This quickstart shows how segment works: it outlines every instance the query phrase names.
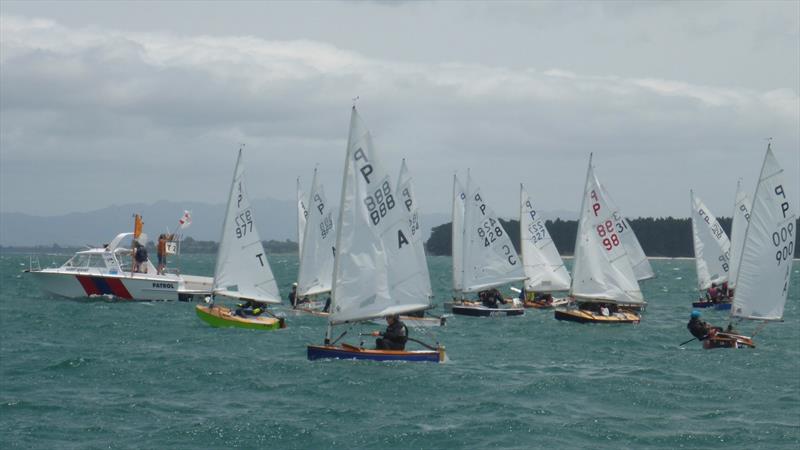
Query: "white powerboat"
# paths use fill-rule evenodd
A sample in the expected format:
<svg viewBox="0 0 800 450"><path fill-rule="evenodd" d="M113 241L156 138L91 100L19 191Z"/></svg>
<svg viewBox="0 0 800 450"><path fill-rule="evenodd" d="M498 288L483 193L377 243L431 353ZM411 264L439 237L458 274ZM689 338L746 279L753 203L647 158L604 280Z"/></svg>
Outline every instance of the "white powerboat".
<svg viewBox="0 0 800 450"><path fill-rule="evenodd" d="M103 297L122 300L191 300L195 297L210 295L214 278L173 273L158 274L154 265L148 260L139 272L131 272L131 248L120 245L125 241L130 243L134 233L121 233L109 244L102 247L92 248L78 252L60 267L42 269L33 265L27 270L44 291L57 296L70 298Z"/></svg>

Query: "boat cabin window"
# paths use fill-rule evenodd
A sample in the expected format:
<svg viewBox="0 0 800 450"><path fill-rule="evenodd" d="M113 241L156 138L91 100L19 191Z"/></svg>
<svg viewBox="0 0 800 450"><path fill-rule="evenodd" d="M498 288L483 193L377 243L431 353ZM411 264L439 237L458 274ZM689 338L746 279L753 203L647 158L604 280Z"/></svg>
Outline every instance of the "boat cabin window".
<svg viewBox="0 0 800 450"><path fill-rule="evenodd" d="M101 255L97 254L78 254L74 256L64 264L64 267L89 268L89 267L100 268L106 268L106 264Z"/></svg>

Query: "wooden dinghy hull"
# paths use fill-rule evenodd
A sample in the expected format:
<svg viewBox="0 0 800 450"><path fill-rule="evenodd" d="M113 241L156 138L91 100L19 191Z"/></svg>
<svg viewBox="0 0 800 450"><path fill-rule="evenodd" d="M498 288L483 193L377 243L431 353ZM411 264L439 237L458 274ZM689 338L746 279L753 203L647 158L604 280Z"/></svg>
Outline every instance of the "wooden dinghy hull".
<svg viewBox="0 0 800 450"><path fill-rule="evenodd" d="M719 332L712 337L710 337L703 341L703 346L705 349L724 348L755 348L755 345L751 337L731 333Z"/></svg>
<svg viewBox="0 0 800 450"><path fill-rule="evenodd" d="M326 359L344 359L353 360L388 361L430 362L440 363L445 361L446 356L444 347L440 347L436 350L417 350L413 351L385 350L377 350L365 349L349 345L337 346L323 345L321 346L307 345L307 355L309 360Z"/></svg>
<svg viewBox="0 0 800 450"><path fill-rule="evenodd" d="M580 323L589 323L610 324L629 323L638 324L642 318L638 314L628 311L620 311L606 316L586 310L580 309L568 309L570 310L557 309L554 313L556 320L568 321Z"/></svg>
<svg viewBox="0 0 800 450"><path fill-rule="evenodd" d="M550 304L543 303L530 300L525 300L523 304L524 308L545 309L552 309L556 307L563 306L567 305L570 301L570 300L566 298L556 299Z"/></svg>
<svg viewBox="0 0 800 450"><path fill-rule="evenodd" d="M218 306L211 307L204 305L196 305L195 311L198 317L213 327L231 327L264 330L275 330L286 327L285 322L282 318L276 318L264 316L265 315L242 317L234 315L229 308Z"/></svg>

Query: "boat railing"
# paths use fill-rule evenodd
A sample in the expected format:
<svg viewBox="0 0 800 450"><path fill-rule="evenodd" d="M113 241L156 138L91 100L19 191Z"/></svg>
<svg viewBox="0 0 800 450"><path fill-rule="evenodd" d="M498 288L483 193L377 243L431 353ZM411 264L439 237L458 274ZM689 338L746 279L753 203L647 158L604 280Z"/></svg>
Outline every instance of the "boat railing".
<svg viewBox="0 0 800 450"><path fill-rule="evenodd" d="M29 266L28 271L31 272L37 271L41 271L41 268L38 256L29 255Z"/></svg>

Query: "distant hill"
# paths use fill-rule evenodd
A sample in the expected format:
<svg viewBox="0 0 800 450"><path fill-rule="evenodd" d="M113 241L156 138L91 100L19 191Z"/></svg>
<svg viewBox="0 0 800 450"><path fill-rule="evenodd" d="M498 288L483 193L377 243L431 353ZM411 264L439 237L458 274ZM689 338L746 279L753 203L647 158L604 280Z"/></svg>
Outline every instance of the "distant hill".
<svg viewBox="0 0 800 450"><path fill-rule="evenodd" d="M174 229L184 210L191 210L193 223L184 234L200 241L219 241L225 205L189 202L159 201L152 204L137 203L111 206L93 211L53 216L36 216L18 213L0 212L0 246L51 246L55 244L64 247L91 245L98 245L109 242L118 233L132 231L134 213L142 214L144 221L144 231L152 239L159 234ZM256 199L252 202L260 235L263 240L283 241L287 239L297 241L295 202L270 199ZM450 219L447 214L424 214L420 217L425 239L429 238L431 227Z"/></svg>

